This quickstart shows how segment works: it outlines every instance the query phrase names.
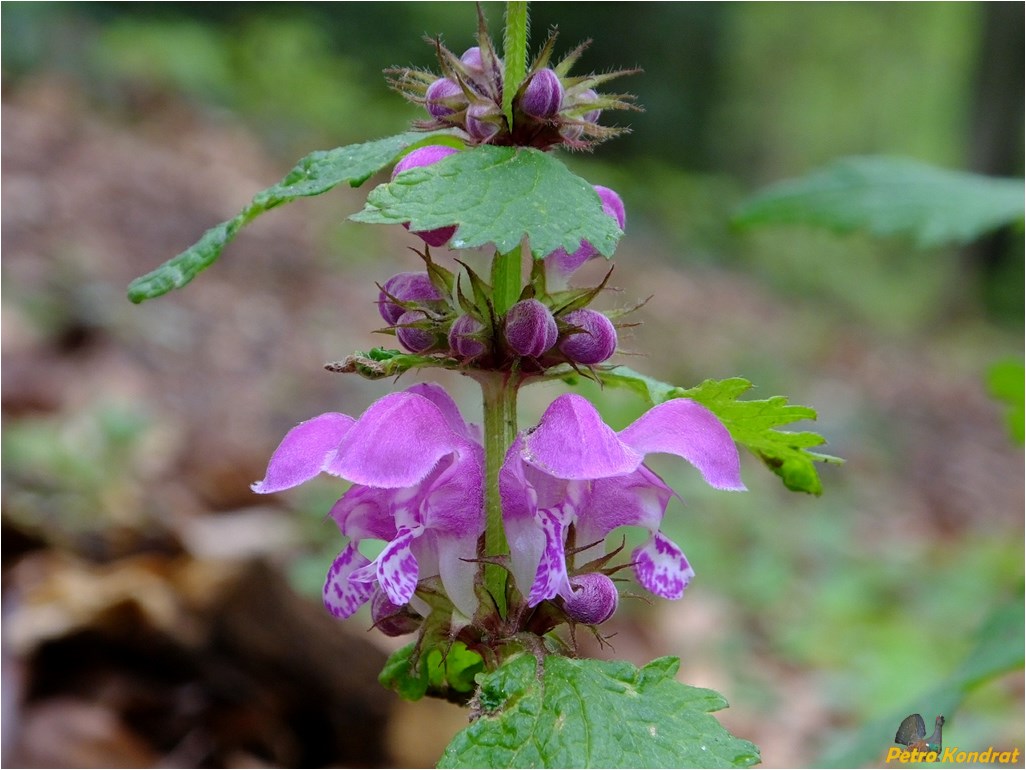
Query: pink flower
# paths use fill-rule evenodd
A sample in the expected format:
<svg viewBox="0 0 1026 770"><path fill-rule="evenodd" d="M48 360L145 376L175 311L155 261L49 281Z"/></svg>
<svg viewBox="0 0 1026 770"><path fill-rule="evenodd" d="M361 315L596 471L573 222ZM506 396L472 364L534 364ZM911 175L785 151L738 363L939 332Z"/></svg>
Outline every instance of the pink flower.
<svg viewBox="0 0 1026 770"><path fill-rule="evenodd" d="M649 529L650 539L633 552L637 580L649 591L666 599L679 599L694 573L680 548L660 531L661 521L674 492L642 462L652 452L676 454L695 466L709 485L720 489L743 490L737 449L728 431L708 409L688 399L675 399L656 406L618 434L607 426L587 399L571 393L558 397L544 413L538 426L519 435L508 452L499 477L505 528L510 548L513 575L531 607L558 595L568 600L574 597L567 570L565 542L570 524L575 525L577 545L599 543L616 527L632 525ZM585 562L596 556L583 551L576 557Z"/></svg>
<svg viewBox="0 0 1026 770"><path fill-rule="evenodd" d="M347 618L372 597L376 584L395 607L410 604L420 578L437 574L454 607L470 618L478 607L473 586L475 566L462 560L475 558L478 538L484 530L484 461L479 429L464 422L454 402L441 387L431 384L418 384L402 392L387 395L370 406L359 419L336 413L325 413L293 428L285 437L270 460L265 478L252 486L257 493L270 493L292 488L324 472L354 483L334 505L329 514L350 541L331 565L324 588L324 604L336 617ZM372 563L357 548L363 539L386 540L386 548Z"/></svg>

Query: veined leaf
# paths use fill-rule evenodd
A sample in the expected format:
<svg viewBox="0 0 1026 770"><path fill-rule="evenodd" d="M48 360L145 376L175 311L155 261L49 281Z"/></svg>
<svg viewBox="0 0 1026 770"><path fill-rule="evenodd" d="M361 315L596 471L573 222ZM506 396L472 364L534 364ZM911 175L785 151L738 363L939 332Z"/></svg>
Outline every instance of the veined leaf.
<svg viewBox="0 0 1026 770"><path fill-rule="evenodd" d="M370 223L410 223L411 230L420 231L455 225L459 228L450 243L457 248L472 248L493 242L499 252L508 253L527 237L536 260L561 247L573 252L586 239L603 255L611 256L622 233L613 219L604 213L601 203L591 184L570 172L565 165L550 154L530 148L481 146L451 155L430 166L411 169L371 191L364 209L350 219Z"/></svg>
<svg viewBox="0 0 1026 770"><path fill-rule="evenodd" d="M779 396L761 400L742 401L737 399L753 386L750 382L740 377L723 380L707 380L694 388L686 389L670 385L638 373L625 366L596 372L603 383L631 388L654 405L675 398L689 398L705 406L721 420L735 441L745 447L766 464L783 482L788 489L818 495L822 493L822 485L815 466L816 462L841 463L839 458L810 451L809 448L825 443L825 439L812 431L792 432L777 430L779 426L802 420L816 420L816 412L812 408L788 404L786 398Z"/></svg>
<svg viewBox="0 0 1026 770"><path fill-rule="evenodd" d="M770 224L800 224L824 227L839 232L863 229L877 236L908 236L921 248L967 243L994 229L1024 219L1024 182L1020 179L997 178L943 169L909 159L883 156L846 157L800 178L781 182L761 191L742 204L732 220L736 226L749 227Z"/></svg>
<svg viewBox="0 0 1026 770"><path fill-rule="evenodd" d="M445 134L425 134L421 132L407 132L389 138L312 153L301 160L281 182L256 194L250 203L238 215L207 230L199 241L153 271L134 280L128 288L129 299L136 303L157 297L187 284L199 273L214 263L241 228L266 211L299 198L320 195L343 183L358 187L375 173L392 164L401 153L416 146L435 143L462 145L455 137Z"/></svg>
<svg viewBox="0 0 1026 770"><path fill-rule="evenodd" d="M728 703L714 691L682 685L673 678L680 664L677 658L661 658L639 669L628 663L546 656L542 676L537 675L537 661L532 655L522 654L481 679L475 702L481 716L452 740L438 766L444 768L475 767L511 768L518 767L614 767L637 768L676 767L748 767L760 761L757 746L731 735L709 712L724 708Z"/></svg>

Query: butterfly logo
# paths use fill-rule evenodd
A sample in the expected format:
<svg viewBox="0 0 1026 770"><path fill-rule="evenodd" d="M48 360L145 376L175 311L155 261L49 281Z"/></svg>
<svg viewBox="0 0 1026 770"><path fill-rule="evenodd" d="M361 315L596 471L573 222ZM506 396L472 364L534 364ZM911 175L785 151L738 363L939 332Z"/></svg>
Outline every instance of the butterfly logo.
<svg viewBox="0 0 1026 770"><path fill-rule="evenodd" d="M894 738L895 743L905 745L911 750L927 752L935 752L940 753L942 749L942 729L946 719L942 716L937 716L935 722L935 728L932 735L926 738L926 726L922 716L917 713L908 716L903 720Z"/></svg>

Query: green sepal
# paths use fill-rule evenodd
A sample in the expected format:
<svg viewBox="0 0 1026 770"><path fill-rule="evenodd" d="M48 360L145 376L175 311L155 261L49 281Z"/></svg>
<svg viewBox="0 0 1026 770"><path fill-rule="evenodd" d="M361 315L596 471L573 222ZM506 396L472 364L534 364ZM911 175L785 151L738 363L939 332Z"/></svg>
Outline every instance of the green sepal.
<svg viewBox="0 0 1026 770"><path fill-rule="evenodd" d="M256 194L251 201L238 215L207 230L195 244L151 272L132 281L128 289L128 297L134 304L158 297L174 289L182 288L218 259L226 246L244 226L266 211L299 198L320 195L343 183L358 187L374 174L393 163L406 152L426 144L444 144L461 148L464 144L452 134L440 133L407 132L389 138L312 153L303 158L279 183Z"/></svg>
<svg viewBox="0 0 1026 770"><path fill-rule="evenodd" d="M790 490L818 495L822 494L822 484L814 463L842 463L841 458L810 451L809 448L826 443L823 437L811 431L790 432L777 430L779 426L802 420L816 420L816 411L809 407L789 404L782 395L761 400L741 401L737 399L753 386L749 381L739 377L722 380L707 380L688 390L653 379L625 367L614 367L610 369L597 369L595 373L603 384L626 387L633 390L654 405L676 398L688 398L702 404L716 415L728 430L734 440L758 457Z"/></svg>
<svg viewBox="0 0 1026 770"><path fill-rule="evenodd" d="M453 739L439 763L439 768L488 767L748 767L760 761L758 747L732 735L709 713L726 707L726 701L714 691L683 685L674 679L680 663L677 658L660 658L639 669L627 662L611 662L546 655L541 662L532 654L515 655L496 671L479 677L480 689L471 704L478 718Z"/></svg>

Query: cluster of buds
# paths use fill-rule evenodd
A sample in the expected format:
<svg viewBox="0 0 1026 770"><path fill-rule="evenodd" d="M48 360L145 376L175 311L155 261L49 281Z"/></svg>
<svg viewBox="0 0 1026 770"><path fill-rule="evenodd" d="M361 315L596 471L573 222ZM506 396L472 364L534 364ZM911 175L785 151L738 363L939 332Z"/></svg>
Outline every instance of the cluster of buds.
<svg viewBox="0 0 1026 770"><path fill-rule="evenodd" d="M464 296L459 279L429 260L427 272L401 272L387 280L380 288L378 303L380 314L403 347L410 352L423 355L440 354L479 369L508 369L515 358L518 368L525 373L537 373L561 363L588 366L600 364L612 356L617 346L617 331L606 315L586 307L551 307L541 300L530 297L518 301L502 316L496 316L488 298L488 287L467 267L478 301ZM587 297L597 290L585 290L576 294ZM456 300L451 295L453 284L456 288Z"/></svg>
<svg viewBox="0 0 1026 770"><path fill-rule="evenodd" d="M429 117L414 123L415 127L426 130L457 128L463 131L472 145L483 144L529 146L544 150L559 146L575 149L588 149L628 129L598 125L598 118L605 109L637 109L631 95L600 93L595 87L634 70L570 77L569 72L589 43L581 44L556 64L549 66L557 34L551 34L513 96L510 115L503 110L503 63L493 47L482 19L479 20L478 45L458 56L438 41L434 41L441 72L435 73L409 68L394 68L388 71L392 87L425 110Z"/></svg>

